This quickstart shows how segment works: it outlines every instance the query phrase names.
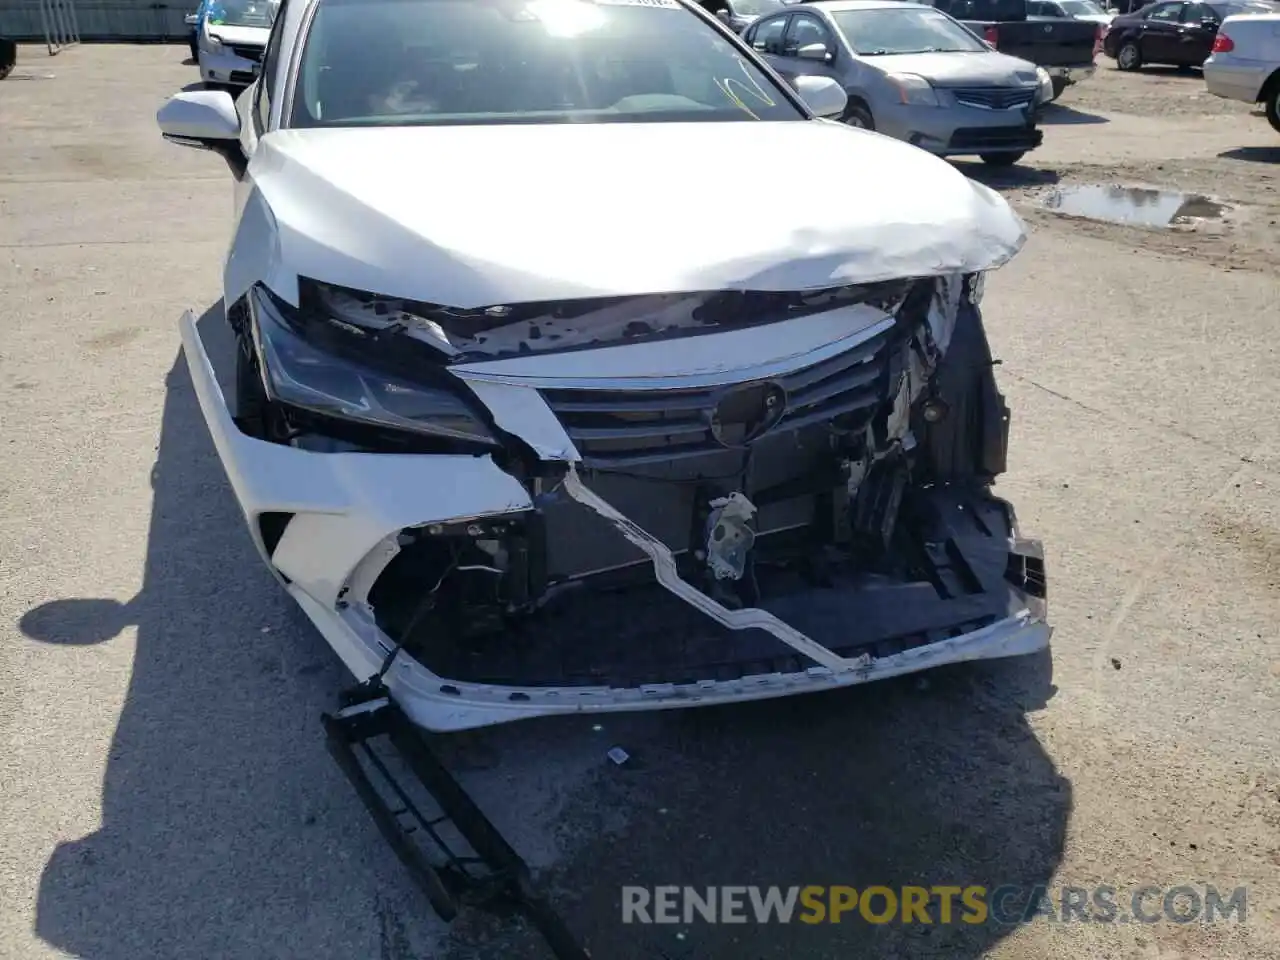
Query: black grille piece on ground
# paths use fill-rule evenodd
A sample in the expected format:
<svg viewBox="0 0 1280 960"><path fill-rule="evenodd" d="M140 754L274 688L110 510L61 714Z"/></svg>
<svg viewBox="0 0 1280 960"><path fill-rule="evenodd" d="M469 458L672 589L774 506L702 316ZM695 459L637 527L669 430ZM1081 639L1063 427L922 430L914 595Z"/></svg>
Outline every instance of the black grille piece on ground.
<svg viewBox="0 0 1280 960"><path fill-rule="evenodd" d="M565 389L544 390L542 395L567 431L588 467L619 467L663 463L717 452L725 449L712 434L712 412L728 388L666 389L618 391ZM828 360L770 379L786 392L786 413L773 432L791 431L844 416L867 417L884 398L884 381L893 334L888 330Z"/></svg>
<svg viewBox="0 0 1280 960"><path fill-rule="evenodd" d="M590 960L588 955L542 893L534 886L527 865L436 756L424 738L390 699L379 681L370 681L344 694L342 709L322 717L329 751L351 783L389 845L442 919L452 921L463 905L472 905L504 912L514 906L543 937L556 960Z"/></svg>

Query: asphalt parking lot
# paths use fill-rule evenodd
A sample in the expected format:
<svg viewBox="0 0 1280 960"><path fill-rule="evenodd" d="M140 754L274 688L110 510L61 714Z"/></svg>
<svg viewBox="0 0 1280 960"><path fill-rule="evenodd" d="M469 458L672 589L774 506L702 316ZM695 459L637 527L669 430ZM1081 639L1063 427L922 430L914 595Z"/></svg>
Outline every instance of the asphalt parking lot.
<svg viewBox="0 0 1280 960"><path fill-rule="evenodd" d="M1119 74L1108 64L1048 114L1044 147L1003 175L961 165L1009 194L1032 228L1024 254L988 280L986 312L1014 422L1010 472L998 486L1047 549L1054 656L997 662L787 702L629 718L541 721L452 738L441 751L553 893L566 919L600 959L917 958L1237 960L1280 957L1280 722L1280 345L1280 138L1248 107L1210 98L1194 73ZM191 393L174 321L189 307L216 324L218 278L231 212L230 180L217 157L162 144L152 117L165 96L196 79L181 46L79 46L50 59L24 46L15 76L0 85L0 436L0 958L469 958L546 956L522 923L471 913L445 932L403 874L324 748L318 718L350 678L257 561ZM1245 922L890 924L623 927L618 911L622 884L1048 885L1248 888ZM1063 217L1042 205L1062 187L1114 183L1196 190L1226 203L1224 216L1161 231ZM616 744L634 757L619 768L604 756Z"/></svg>

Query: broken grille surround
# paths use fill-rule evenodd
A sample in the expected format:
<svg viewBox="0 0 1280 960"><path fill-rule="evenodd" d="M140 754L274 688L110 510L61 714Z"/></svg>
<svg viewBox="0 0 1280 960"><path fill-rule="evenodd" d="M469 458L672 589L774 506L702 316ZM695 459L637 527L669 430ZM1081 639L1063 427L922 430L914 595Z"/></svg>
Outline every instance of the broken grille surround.
<svg viewBox="0 0 1280 960"><path fill-rule="evenodd" d="M351 591L362 567L370 571L386 563L375 558L386 537L403 528L426 522L417 490L442 474L433 463L467 476L474 494L442 495L458 506L435 505L434 515L452 520L522 513L531 507L526 492L490 459L349 453L318 454L247 436L235 425L194 314L188 310L179 322L185 355L199 405L260 554L287 591L357 679L371 675L383 661L392 644ZM441 732L476 728L530 717L567 713L680 708L797 695L883 679L961 661L1024 655L1047 648L1051 635L1042 604L1028 603L1028 610L966 634L878 658L866 670L836 674L823 667L720 681L652 683L630 688L525 688L501 684L454 682L439 677L411 658L400 658L386 676L388 689L416 725ZM287 568L278 567L256 532L255 518L266 511L296 511L285 540L301 525L308 527Z"/></svg>
<svg viewBox="0 0 1280 960"><path fill-rule="evenodd" d="M952 290L944 277L929 282L926 297L909 297L897 306L895 326L876 329L867 338L834 357L796 369L780 378L803 396L806 389L819 392L803 406L816 406L846 391L832 388L833 380L846 389L879 386L878 393L834 413L821 410L803 414L793 423L784 418L778 429L794 429L817 420L827 420L860 407L883 408L886 401L884 386L898 380L889 420L898 419L898 436L884 435L874 439L870 420L860 425L867 431L869 451L912 444L905 412L926 387L941 356L936 337L942 333L947 341L951 332L936 325L935 308L946 314L946 326L954 323L962 291L973 284L965 283ZM717 623L733 631L764 630L816 665L813 669L829 671L833 675L867 671L874 659L867 651L848 657L840 655L766 610L755 607L729 609L680 576L675 552L600 496L583 481L576 463L570 461L556 488L613 525L617 532L646 555L658 585ZM706 409L718 390L644 391L641 398L633 391L541 390L541 394L563 425L566 397L587 397L576 409L596 404L601 393L622 394L639 403L662 404L674 394L677 409ZM398 533L381 544L372 563L362 563L351 598L356 600L366 623L384 637L367 595L399 550ZM395 644L379 642L389 657L394 657L407 638ZM581 434L575 436L571 424L564 424L569 439L581 442ZM590 469L594 462L589 451L584 451L583 466ZM1030 621L1032 612L1024 609L1014 616ZM891 356L896 345L904 353L901 358ZM901 316L912 306L910 317Z"/></svg>

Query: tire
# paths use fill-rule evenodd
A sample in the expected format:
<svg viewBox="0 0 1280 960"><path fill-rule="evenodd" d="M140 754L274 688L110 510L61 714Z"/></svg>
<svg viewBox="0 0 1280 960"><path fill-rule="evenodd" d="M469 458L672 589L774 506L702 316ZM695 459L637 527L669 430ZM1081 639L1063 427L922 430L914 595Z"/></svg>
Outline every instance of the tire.
<svg viewBox="0 0 1280 960"><path fill-rule="evenodd" d="M875 124L871 112L863 103L856 101L851 101L840 118L840 122L860 129L875 130Z"/></svg>
<svg viewBox="0 0 1280 960"><path fill-rule="evenodd" d="M1062 94L1069 84L1065 78L1056 76L1051 78L1053 93L1053 99L1056 101Z"/></svg>
<svg viewBox="0 0 1280 960"><path fill-rule="evenodd" d="M17 46L14 41L4 38L0 38L0 81L10 75L16 64L17 56Z"/></svg>
<svg viewBox="0 0 1280 960"><path fill-rule="evenodd" d="M1280 133L1280 80L1272 82L1264 104L1264 109L1267 120L1276 131Z"/></svg>
<svg viewBox="0 0 1280 960"><path fill-rule="evenodd" d="M1026 151L1020 152L979 154L980 158L985 164L996 167L1007 167L1015 165L1026 155Z"/></svg>
<svg viewBox="0 0 1280 960"><path fill-rule="evenodd" d="M1122 44L1118 50L1116 58L1118 69L1125 71L1136 71L1142 67L1142 56L1139 44L1135 41L1129 40Z"/></svg>

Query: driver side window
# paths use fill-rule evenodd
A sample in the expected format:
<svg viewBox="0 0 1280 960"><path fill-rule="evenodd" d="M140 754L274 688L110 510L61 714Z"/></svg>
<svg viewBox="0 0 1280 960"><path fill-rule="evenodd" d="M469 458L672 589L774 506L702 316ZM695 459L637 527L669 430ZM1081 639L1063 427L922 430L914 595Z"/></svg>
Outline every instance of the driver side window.
<svg viewBox="0 0 1280 960"><path fill-rule="evenodd" d="M782 38L788 17L783 16L777 18L761 21L751 27L745 39L754 50L760 53L782 55Z"/></svg>
<svg viewBox="0 0 1280 960"><path fill-rule="evenodd" d="M803 15L795 15L787 32L783 47L783 54L787 56L795 56L800 48L814 44L823 44L830 53L834 50L831 34L823 23L813 16Z"/></svg>
<svg viewBox="0 0 1280 960"><path fill-rule="evenodd" d="M1146 19L1162 22L1178 22L1185 4L1181 3L1165 3L1153 7L1149 12Z"/></svg>

